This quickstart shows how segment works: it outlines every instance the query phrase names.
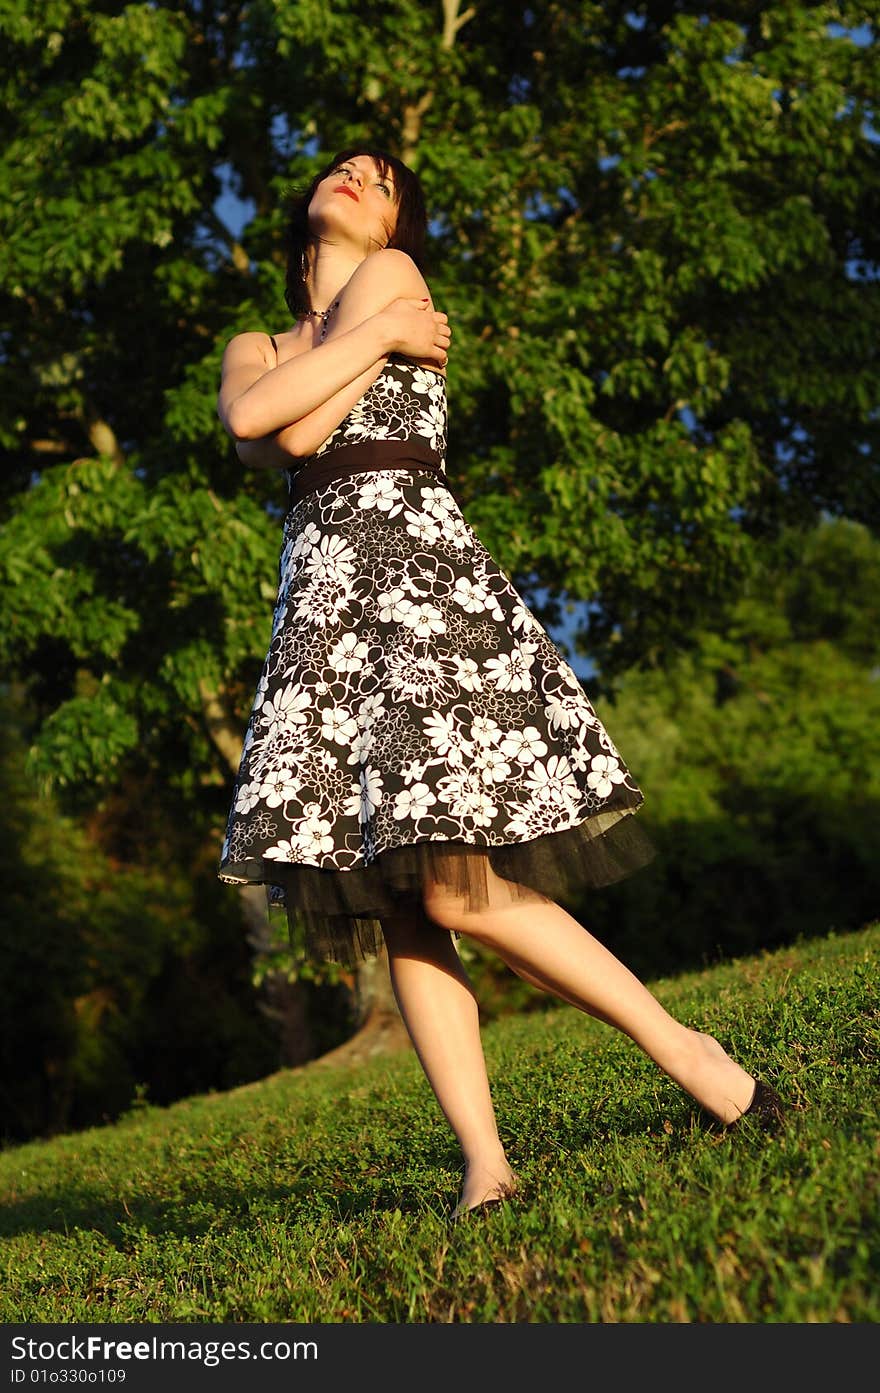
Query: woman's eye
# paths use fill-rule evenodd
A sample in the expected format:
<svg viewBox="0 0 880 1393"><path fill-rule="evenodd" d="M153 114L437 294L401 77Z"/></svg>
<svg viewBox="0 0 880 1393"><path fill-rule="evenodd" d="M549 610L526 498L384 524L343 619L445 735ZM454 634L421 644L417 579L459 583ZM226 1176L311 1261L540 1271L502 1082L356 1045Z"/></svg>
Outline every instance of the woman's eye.
<svg viewBox="0 0 880 1393"><path fill-rule="evenodd" d="M393 192L391 186L385 181L378 181L377 186L383 190L389 198L393 198ZM350 167L347 165L340 165L333 170L330 177L343 173L350 172Z"/></svg>

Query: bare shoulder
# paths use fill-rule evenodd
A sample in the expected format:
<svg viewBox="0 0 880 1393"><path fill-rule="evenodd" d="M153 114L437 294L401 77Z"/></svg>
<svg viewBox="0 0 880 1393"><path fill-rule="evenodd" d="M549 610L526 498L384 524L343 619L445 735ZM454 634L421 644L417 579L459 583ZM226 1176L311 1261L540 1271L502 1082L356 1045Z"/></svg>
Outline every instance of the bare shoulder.
<svg viewBox="0 0 880 1393"><path fill-rule="evenodd" d="M227 343L222 360L218 401L218 413L225 428L232 433L229 424L229 415L233 402L250 388L267 372L276 366L275 354L269 334L259 331L248 331L237 334Z"/></svg>
<svg viewBox="0 0 880 1393"><path fill-rule="evenodd" d="M399 299L428 300L427 309L433 312L434 306L427 283L412 257L399 249L383 248L370 254L360 263L344 286L339 296L339 307L330 324L325 340L341 336L370 317L382 311ZM423 366L430 366L439 371L435 362L425 362Z"/></svg>
<svg viewBox="0 0 880 1393"><path fill-rule="evenodd" d="M268 334L261 331L245 331L236 335L227 343L223 357L223 367L224 371L241 367L256 366L275 367L275 352Z"/></svg>
<svg viewBox="0 0 880 1393"><path fill-rule="evenodd" d="M377 250L369 254L358 268L358 272L371 272L375 274L405 274L421 276L414 260L409 254L399 249L389 247Z"/></svg>
<svg viewBox="0 0 880 1393"><path fill-rule="evenodd" d="M380 292L387 291L390 296L417 296L427 292L427 285L413 258L406 252L393 248L386 248L370 253L358 267L345 286L345 292L374 288Z"/></svg>

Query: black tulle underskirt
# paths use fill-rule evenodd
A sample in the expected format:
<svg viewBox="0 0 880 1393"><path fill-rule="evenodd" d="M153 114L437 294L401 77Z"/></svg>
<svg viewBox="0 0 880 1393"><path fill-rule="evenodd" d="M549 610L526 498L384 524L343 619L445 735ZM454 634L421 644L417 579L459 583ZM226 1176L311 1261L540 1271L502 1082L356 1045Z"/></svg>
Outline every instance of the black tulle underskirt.
<svg viewBox="0 0 880 1393"><path fill-rule="evenodd" d="M382 918L410 913L421 916L425 888L440 885L444 896L450 895L465 916L504 902L548 900L571 904L584 890L618 882L651 861L657 850L635 816L642 799L633 806L595 814L575 827L542 835L529 841L487 846L437 840L423 840L381 851L370 864L345 870L320 868L260 859L224 865L222 878L231 883L266 884L269 906L281 906L287 913L291 942L305 941L310 956L351 967L383 950ZM500 888L494 877L506 882ZM466 920L460 930L467 933Z"/></svg>

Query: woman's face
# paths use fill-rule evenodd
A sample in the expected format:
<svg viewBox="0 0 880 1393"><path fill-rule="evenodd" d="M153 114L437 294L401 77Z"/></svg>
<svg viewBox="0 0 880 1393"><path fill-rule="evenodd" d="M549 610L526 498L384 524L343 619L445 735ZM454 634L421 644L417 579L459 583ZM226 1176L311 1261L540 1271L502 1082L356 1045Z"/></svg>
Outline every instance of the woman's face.
<svg viewBox="0 0 880 1393"><path fill-rule="evenodd" d="M358 155L338 166L318 184L309 206L309 225L325 234L335 234L334 240L353 241L364 255L387 245L397 223L397 193L391 172L383 179L373 159L365 155Z"/></svg>

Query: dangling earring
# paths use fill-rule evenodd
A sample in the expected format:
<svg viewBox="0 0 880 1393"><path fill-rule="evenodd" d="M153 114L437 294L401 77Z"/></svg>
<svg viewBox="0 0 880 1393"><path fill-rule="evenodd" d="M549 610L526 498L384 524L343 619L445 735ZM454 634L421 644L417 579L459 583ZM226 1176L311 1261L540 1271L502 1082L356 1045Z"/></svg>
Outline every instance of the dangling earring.
<svg viewBox="0 0 880 1393"><path fill-rule="evenodd" d="M301 254L301 280L303 297L308 298L307 280L308 276L308 261L306 249L304 248Z"/></svg>

